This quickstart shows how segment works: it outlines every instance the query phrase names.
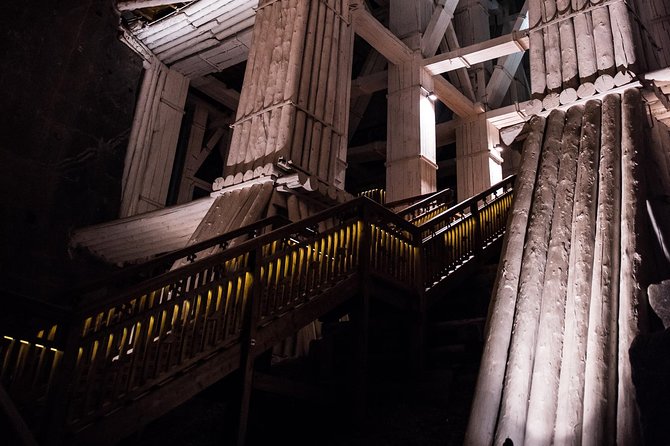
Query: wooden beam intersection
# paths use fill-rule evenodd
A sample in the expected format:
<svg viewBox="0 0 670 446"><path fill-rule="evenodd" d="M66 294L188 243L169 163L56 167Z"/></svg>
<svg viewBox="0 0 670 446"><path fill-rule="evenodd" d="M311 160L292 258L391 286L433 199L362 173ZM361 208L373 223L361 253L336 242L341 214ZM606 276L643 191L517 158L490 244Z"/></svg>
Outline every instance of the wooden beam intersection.
<svg viewBox="0 0 670 446"><path fill-rule="evenodd" d="M428 72L435 75L455 70L461 68L467 68L473 65L512 54L526 51L529 47L529 35L528 31L522 31L520 32L515 32L462 48L458 50L424 59L423 63Z"/></svg>

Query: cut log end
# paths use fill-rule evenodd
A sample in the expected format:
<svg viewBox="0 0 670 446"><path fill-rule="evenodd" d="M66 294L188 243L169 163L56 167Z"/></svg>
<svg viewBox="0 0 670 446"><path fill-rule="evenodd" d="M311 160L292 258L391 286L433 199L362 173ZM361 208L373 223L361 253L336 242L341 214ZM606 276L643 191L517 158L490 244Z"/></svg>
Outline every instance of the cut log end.
<svg viewBox="0 0 670 446"><path fill-rule="evenodd" d="M610 75L604 74L595 79L594 86L597 92L602 93L612 90L615 86L614 78Z"/></svg>
<svg viewBox="0 0 670 446"><path fill-rule="evenodd" d="M547 110L551 110L558 107L560 104L560 95L557 93L548 93L550 94L546 95L542 102L543 108Z"/></svg>
<svg viewBox="0 0 670 446"><path fill-rule="evenodd" d="M567 88L561 92L559 96L560 103L563 105L570 104L578 100L579 96L578 98L577 90L573 88Z"/></svg>
<svg viewBox="0 0 670 446"><path fill-rule="evenodd" d="M593 83L589 82L583 82L585 83L581 83L577 90L577 94L579 98L583 99L584 98L590 97L596 94L596 89Z"/></svg>

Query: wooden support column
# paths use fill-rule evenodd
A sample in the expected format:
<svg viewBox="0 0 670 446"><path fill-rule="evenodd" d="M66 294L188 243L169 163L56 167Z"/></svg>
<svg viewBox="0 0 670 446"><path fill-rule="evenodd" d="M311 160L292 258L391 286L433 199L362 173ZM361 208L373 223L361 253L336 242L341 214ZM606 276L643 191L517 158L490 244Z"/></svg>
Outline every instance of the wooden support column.
<svg viewBox="0 0 670 446"><path fill-rule="evenodd" d="M499 142L499 130L488 122L483 114L468 120L463 120L456 130L456 155L457 177L457 192L458 202L467 199L485 190L502 179L502 159L497 149Z"/></svg>
<svg viewBox="0 0 670 446"><path fill-rule="evenodd" d="M297 167L340 189L344 188L344 172L346 165L347 129L347 113L349 109L353 36L349 15L349 0L262 0L259 5L255 20L253 42L248 61L229 153L224 172L226 176L224 187L276 172L274 164L281 158L292 161Z"/></svg>
<svg viewBox="0 0 670 446"><path fill-rule="evenodd" d="M522 265L522 256L536 178L545 128L545 119L536 116L530 119L531 132L524 145L522 161L516 182L514 203L509 218L501 256L502 262L498 272L490 306L486 332L486 342L479 371L477 385L471 409L464 445L469 446L492 445L501 401L503 383L513 324L516 301L516 296Z"/></svg>
<svg viewBox="0 0 670 446"><path fill-rule="evenodd" d="M459 42L462 47L468 46L491 39L489 24L488 1L482 0L460 0L453 19L455 31L459 37ZM472 65L468 70L473 81L473 86L476 102L486 104L486 86L488 79L488 75L492 70L492 62L488 61L483 63Z"/></svg>
<svg viewBox="0 0 670 446"><path fill-rule="evenodd" d="M435 124L435 116L434 105L427 95L434 90L432 76L423 69L421 53L421 36L431 17L433 10L432 1L424 0L412 2L401 0L391 0L390 7L389 25L392 32L404 41L413 54L408 60L389 65L387 152L386 177L387 201L393 201L436 191Z"/></svg>
<svg viewBox="0 0 670 446"><path fill-rule="evenodd" d="M122 196L120 216L125 217L163 208L166 201L189 83L188 79L181 74L168 68L155 58L146 69L137 105L125 161L122 185Z"/></svg>

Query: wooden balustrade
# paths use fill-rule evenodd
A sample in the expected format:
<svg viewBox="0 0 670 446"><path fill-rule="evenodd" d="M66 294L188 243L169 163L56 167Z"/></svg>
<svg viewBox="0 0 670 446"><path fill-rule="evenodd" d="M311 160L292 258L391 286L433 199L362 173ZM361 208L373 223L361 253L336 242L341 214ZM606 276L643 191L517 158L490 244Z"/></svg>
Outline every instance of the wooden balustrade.
<svg viewBox="0 0 670 446"><path fill-rule="evenodd" d="M102 286L109 294L92 301L81 300L69 311L61 309L58 321L69 320L70 333L44 318L40 323L48 330L37 330L37 336L12 337L8 332L0 342L0 379L23 414L37 414L27 421L34 426L40 425L47 399L65 394L64 419L71 433L151 393L156 388L217 355L231 354L231 364L239 365L240 354L252 344L250 337L259 330L317 300L358 274L362 257L370 274L403 288L423 292L442 280L503 235L511 200L513 177L491 189L444 212L449 193L429 197L398 215L366 198L358 198L297 223L285 226L183 267L149 279L117 293L112 286ZM68 375L63 389L49 389L57 372ZM170 255L184 257L183 251ZM60 364L71 364L65 371Z"/></svg>
<svg viewBox="0 0 670 446"><path fill-rule="evenodd" d="M429 289L474 257L483 249L498 239L504 234L508 213L511 208L513 177L509 177L500 183L478 195L457 205L420 225L419 229L424 242L421 244L424 271L423 276L425 289Z"/></svg>

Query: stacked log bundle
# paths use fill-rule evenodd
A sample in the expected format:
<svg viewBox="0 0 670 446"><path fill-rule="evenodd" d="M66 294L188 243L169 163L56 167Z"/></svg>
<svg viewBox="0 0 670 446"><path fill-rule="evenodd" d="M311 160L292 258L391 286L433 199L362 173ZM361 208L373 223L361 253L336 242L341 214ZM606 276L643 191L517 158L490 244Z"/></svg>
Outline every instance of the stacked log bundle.
<svg viewBox="0 0 670 446"><path fill-rule="evenodd" d="M644 53L640 35L640 25L635 21L633 12L624 0L529 0L531 88L533 98L542 101L543 108L548 110L608 91L627 84L647 66L642 57Z"/></svg>
<svg viewBox="0 0 670 446"><path fill-rule="evenodd" d="M346 161L347 129L346 112L349 106L351 49L353 42L353 33L346 17L348 13L348 0L265 0L260 3L255 22L252 49L249 56L228 159L225 168L225 186L272 173L276 162L281 158L292 161L295 167L339 188L343 188Z"/></svg>
<svg viewBox="0 0 670 446"><path fill-rule="evenodd" d="M639 238L645 224L640 150L643 146L642 99L638 89L629 89L623 95L613 94L571 108L566 112L554 110L545 122L536 117L531 119L507 235L489 314L487 337L465 442L469 445L500 445L510 438L515 445L638 444L639 436L634 388L632 383L628 350L638 330L642 309L642 245Z"/></svg>

